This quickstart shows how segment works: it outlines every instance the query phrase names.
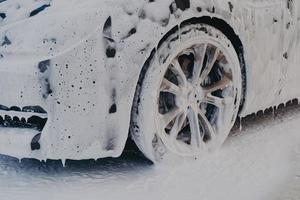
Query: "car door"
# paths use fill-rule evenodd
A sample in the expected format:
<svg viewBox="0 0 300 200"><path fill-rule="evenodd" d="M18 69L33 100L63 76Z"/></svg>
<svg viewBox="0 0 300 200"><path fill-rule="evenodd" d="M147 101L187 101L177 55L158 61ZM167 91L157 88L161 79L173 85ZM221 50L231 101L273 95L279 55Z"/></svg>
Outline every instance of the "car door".
<svg viewBox="0 0 300 200"><path fill-rule="evenodd" d="M281 87L279 90L279 95L282 101L282 102L287 101L300 96L299 82L300 78L300 1L296 0L286 0L286 5L284 18L285 24L283 42L284 40L284 46L283 44L284 52L283 56L284 60L282 70Z"/></svg>
<svg viewBox="0 0 300 200"><path fill-rule="evenodd" d="M246 50L245 56L247 64L247 96L246 107L252 112L265 109L266 107L275 106L278 100L278 90L282 76L284 46L284 41L283 41L285 22L284 22L286 11L286 0L249 0L245 6L246 9L243 12L245 27L245 35L247 36L246 41Z"/></svg>

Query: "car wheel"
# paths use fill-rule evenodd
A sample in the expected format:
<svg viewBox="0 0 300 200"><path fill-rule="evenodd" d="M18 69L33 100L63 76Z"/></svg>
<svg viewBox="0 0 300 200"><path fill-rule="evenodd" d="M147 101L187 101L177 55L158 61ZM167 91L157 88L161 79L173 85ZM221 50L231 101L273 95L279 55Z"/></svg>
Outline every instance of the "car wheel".
<svg viewBox="0 0 300 200"><path fill-rule="evenodd" d="M222 32L211 26L204 24L196 24L183 27L179 31L168 36L151 55L144 67L138 84L132 109L131 124L131 131L132 137L139 148L148 158L154 162L180 156L181 157L197 157L208 153L217 149L223 144L229 133L237 117L240 105L242 92L242 78L240 65L237 53L231 43Z"/></svg>

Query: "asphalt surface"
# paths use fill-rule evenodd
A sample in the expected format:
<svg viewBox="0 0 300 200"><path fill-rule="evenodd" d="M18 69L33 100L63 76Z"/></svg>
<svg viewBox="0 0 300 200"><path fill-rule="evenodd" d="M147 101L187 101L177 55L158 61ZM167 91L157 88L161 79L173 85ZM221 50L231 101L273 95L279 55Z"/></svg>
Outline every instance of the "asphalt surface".
<svg viewBox="0 0 300 200"><path fill-rule="evenodd" d="M300 107L296 102L285 107L281 106L274 112L270 110L250 116L242 120L242 131L238 121L231 134L221 150L204 158L194 161L178 161L178 165L172 166L155 166L141 155L135 148L128 148L120 158L80 161L67 161L65 169L59 161L48 161L44 163L32 159L19 160L5 156L0 156L0 200L24 200L83 199L173 199L234 200L246 199L253 200L300 200Z"/></svg>

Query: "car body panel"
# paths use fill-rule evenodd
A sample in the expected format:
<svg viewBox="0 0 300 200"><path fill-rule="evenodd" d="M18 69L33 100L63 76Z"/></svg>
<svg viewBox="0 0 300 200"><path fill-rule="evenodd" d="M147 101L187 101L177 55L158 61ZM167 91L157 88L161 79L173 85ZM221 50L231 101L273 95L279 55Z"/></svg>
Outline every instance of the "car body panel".
<svg viewBox="0 0 300 200"><path fill-rule="evenodd" d="M161 0L153 2L137 0L119 0L109 1L83 0L62 1L56 0L24 1L13 0L0 3L0 13L5 13L5 18L0 19L0 70L4 77L0 79L0 90L5 92L0 97L0 105L17 106L39 105L47 111L48 118L40 139L41 150L35 151L20 148L13 151L5 145L0 145L0 153L20 158L27 157L41 159L95 159L105 157L117 157L122 153L128 134L132 103L140 72L147 58L165 34L186 19L205 16L220 18L231 26L242 42L245 54L247 81L246 100L240 116L244 116L284 102L300 95L298 90L291 92L290 86L297 85L299 56L292 53L299 50L299 19L296 1L294 5L297 17L291 15L285 0L234 0L229 2L221 0L192 0L189 8L183 11L178 9L172 12L170 8L176 4L171 0ZM3 130L0 135L10 141L10 136L3 136ZM292 28L286 29L288 23L292 23ZM289 54L289 60L283 55Z"/></svg>

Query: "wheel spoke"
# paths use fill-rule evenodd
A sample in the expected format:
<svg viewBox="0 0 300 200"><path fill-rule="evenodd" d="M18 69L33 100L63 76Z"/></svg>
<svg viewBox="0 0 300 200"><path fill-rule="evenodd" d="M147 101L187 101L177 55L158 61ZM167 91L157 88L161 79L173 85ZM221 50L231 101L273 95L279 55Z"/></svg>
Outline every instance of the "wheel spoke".
<svg viewBox="0 0 300 200"><path fill-rule="evenodd" d="M224 98L217 97L211 94L207 94L203 100L202 102L205 103L207 103L215 106L219 108L219 109L223 109L224 105L225 107L226 102Z"/></svg>
<svg viewBox="0 0 300 200"><path fill-rule="evenodd" d="M223 78L219 81L215 83L210 86L204 87L205 93L212 93L218 90L222 90L226 88L231 84L232 80L231 75L229 74L225 74Z"/></svg>
<svg viewBox="0 0 300 200"><path fill-rule="evenodd" d="M180 78L182 82L183 85L185 86L187 83L187 78L184 72L183 71L181 66L178 60L179 59L174 59L174 61L170 64L172 65L174 69L173 72L177 74Z"/></svg>
<svg viewBox="0 0 300 200"><path fill-rule="evenodd" d="M217 47L213 53L212 54L214 55L208 55L208 58L207 63L205 67L202 71L203 71L201 75L200 74L199 84L198 82L199 86L205 79L209 74L211 71L219 55L220 51Z"/></svg>
<svg viewBox="0 0 300 200"><path fill-rule="evenodd" d="M160 91L162 92L166 92L176 95L180 94L180 88L176 85L170 81L165 78L164 78L161 85Z"/></svg>
<svg viewBox="0 0 300 200"><path fill-rule="evenodd" d="M203 44L200 46L194 47L194 53L195 57L193 73L193 84L197 84L200 80L200 74L202 70L204 63L205 54L207 49L207 44Z"/></svg>
<svg viewBox="0 0 300 200"><path fill-rule="evenodd" d="M161 119L162 129L165 129L170 123L171 122L177 118L175 117L179 117L178 116L182 111L182 109L180 108L175 108L169 112L165 114L161 115Z"/></svg>
<svg viewBox="0 0 300 200"><path fill-rule="evenodd" d="M208 131L208 135L212 138L216 137L215 136L215 133L213 128L211 124L206 116L200 108L198 109L198 113L205 126L205 133L206 135Z"/></svg>
<svg viewBox="0 0 300 200"><path fill-rule="evenodd" d="M172 140L176 140L179 133L182 129L182 128L187 116L186 112L184 111L181 115L177 116L177 117L173 126L170 132L170 136Z"/></svg>
<svg viewBox="0 0 300 200"><path fill-rule="evenodd" d="M203 137L202 139L199 123L198 113L193 110L194 109L189 109L188 114L188 118L190 127L191 135L191 146L195 149L199 148L203 142Z"/></svg>

